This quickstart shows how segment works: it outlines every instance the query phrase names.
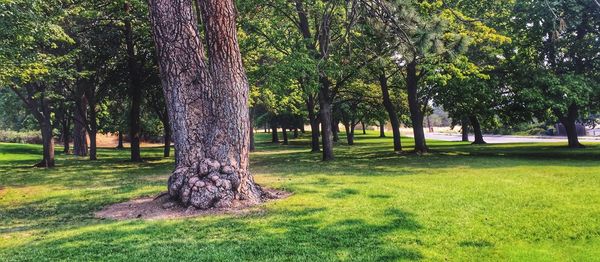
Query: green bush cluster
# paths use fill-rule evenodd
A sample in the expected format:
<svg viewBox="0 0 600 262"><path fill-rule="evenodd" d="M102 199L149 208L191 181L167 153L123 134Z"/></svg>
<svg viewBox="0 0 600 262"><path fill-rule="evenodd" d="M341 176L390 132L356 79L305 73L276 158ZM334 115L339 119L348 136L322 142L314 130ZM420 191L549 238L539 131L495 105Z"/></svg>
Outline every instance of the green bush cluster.
<svg viewBox="0 0 600 262"><path fill-rule="evenodd" d="M39 131L20 131L0 130L0 142L15 143L39 144L42 144L42 140L41 135Z"/></svg>

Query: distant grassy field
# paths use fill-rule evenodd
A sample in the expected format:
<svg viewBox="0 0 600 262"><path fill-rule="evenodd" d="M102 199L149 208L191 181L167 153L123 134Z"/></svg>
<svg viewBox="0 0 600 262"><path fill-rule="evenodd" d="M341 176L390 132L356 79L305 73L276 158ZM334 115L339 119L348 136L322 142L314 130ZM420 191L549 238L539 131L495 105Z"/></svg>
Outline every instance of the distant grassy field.
<svg viewBox="0 0 600 262"><path fill-rule="evenodd" d="M70 260L75 261L100 260L151 261L159 260L204 261L346 261L350 260L385 261L394 260L547 261L600 261L600 145L591 145L581 150L566 149L562 144L514 144L475 146L456 142L428 142L433 152L423 156L394 154L390 152L392 140L371 135L357 135L355 146L337 145L335 151L338 159L329 163L319 162L320 154L308 153L308 134L286 146L267 144L268 135L259 134L258 151L252 154L252 171L261 185L295 192L290 198L264 204L247 215L228 215L157 221L115 221L95 219L92 213L107 205L163 191L174 160L161 158L161 148L145 149L143 155L148 162L138 164L128 162L128 151L99 150L99 160L94 162L70 156L58 155L58 168L50 170L28 168L39 159L40 146L0 143L0 261ZM412 140L404 139L404 145L412 145Z"/></svg>

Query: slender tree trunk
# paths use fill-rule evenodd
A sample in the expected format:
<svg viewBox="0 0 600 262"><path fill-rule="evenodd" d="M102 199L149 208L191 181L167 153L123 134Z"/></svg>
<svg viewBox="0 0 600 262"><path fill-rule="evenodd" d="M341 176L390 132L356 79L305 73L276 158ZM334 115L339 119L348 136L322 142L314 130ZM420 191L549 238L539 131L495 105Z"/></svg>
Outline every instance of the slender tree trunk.
<svg viewBox="0 0 600 262"><path fill-rule="evenodd" d="M129 93L131 100L129 115L129 133L131 156L131 161L138 162L142 161L140 150L140 139L141 125L140 118L142 95L141 78L136 60L135 47L133 40L133 36L132 27L130 19L125 19L125 39L127 54L127 62L129 74ZM131 7L129 2L125 2L125 13L129 15Z"/></svg>
<svg viewBox="0 0 600 262"><path fill-rule="evenodd" d="M473 128L474 133L475 137L473 144L486 144L486 142L484 140L480 124L478 119L477 116L473 115L472 115L469 117L471 125Z"/></svg>
<svg viewBox="0 0 600 262"><path fill-rule="evenodd" d="M62 131L63 151L64 154L69 154L70 152L70 121L69 118L71 117L65 114L62 123Z"/></svg>
<svg viewBox="0 0 600 262"><path fill-rule="evenodd" d="M116 148L117 149L122 150L120 149L124 149L123 140L124 140L123 136L123 132L122 131L118 131L118 144Z"/></svg>
<svg viewBox="0 0 600 262"><path fill-rule="evenodd" d="M381 138L385 138L386 137L385 132L385 123L384 121L380 121L379 128L380 133L379 137Z"/></svg>
<svg viewBox="0 0 600 262"><path fill-rule="evenodd" d="M354 129L352 124L350 123L344 122L343 124L344 126L347 138L347 141L348 145L354 145L354 134L353 129Z"/></svg>
<svg viewBox="0 0 600 262"><path fill-rule="evenodd" d="M333 118L332 125L332 130L333 140L334 142L338 142L339 140L339 121L332 117Z"/></svg>
<svg viewBox="0 0 600 262"><path fill-rule="evenodd" d="M89 134L90 143L89 152L89 159L92 160L97 160L97 132L95 131L91 131Z"/></svg>
<svg viewBox="0 0 600 262"><path fill-rule="evenodd" d="M304 124L306 123L302 122L300 126L300 132L303 134L305 134L305 128Z"/></svg>
<svg viewBox="0 0 600 262"><path fill-rule="evenodd" d="M84 113L87 109L87 100L83 95L79 104L75 106L77 107L74 113L74 130L73 135L74 151L74 155L82 157L88 155L87 130L84 125L87 121Z"/></svg>
<svg viewBox="0 0 600 262"><path fill-rule="evenodd" d="M364 122L362 120L361 123L363 135L366 135L366 127Z"/></svg>
<svg viewBox="0 0 600 262"><path fill-rule="evenodd" d="M325 161L329 161L334 159L333 148L332 112L331 107L331 101L329 101L329 94L330 84L329 79L321 76L321 85L319 95L320 114L322 138L323 155L322 160Z"/></svg>
<svg viewBox="0 0 600 262"><path fill-rule="evenodd" d="M287 132L288 126L287 128L287 123L282 123L281 126L281 132L283 135L283 144L285 145L289 145L288 136L287 137Z"/></svg>
<svg viewBox="0 0 600 262"><path fill-rule="evenodd" d="M237 39L235 19L236 12L232 0L205 0L199 1L203 19L206 45L209 57L205 56L191 0L149 0L151 21L161 73L161 78L166 97L176 150L176 168L169 180L169 194L186 206L190 205L202 209L213 207L234 207L241 202L258 203L262 201L262 190L254 181L248 169L249 139L248 84L243 67Z"/></svg>
<svg viewBox="0 0 600 262"><path fill-rule="evenodd" d="M469 134L468 121L464 119L461 121L461 125L462 141L465 142L469 142Z"/></svg>
<svg viewBox="0 0 600 262"><path fill-rule="evenodd" d="M283 125L282 124L281 130L282 128L283 141L283 145L289 145L287 129L287 126Z"/></svg>
<svg viewBox="0 0 600 262"><path fill-rule="evenodd" d="M299 131L297 127L295 128L294 129L293 134L293 138L296 139L299 137Z"/></svg>
<svg viewBox="0 0 600 262"><path fill-rule="evenodd" d="M89 112L89 121L88 119L89 130L88 130L90 141L90 145L89 160L97 160L97 136L98 128L97 119L97 115L95 107L96 103L95 95L88 92L88 100L90 105Z"/></svg>
<svg viewBox="0 0 600 262"><path fill-rule="evenodd" d="M408 96L409 108L413 129L415 144L415 152L420 153L426 153L428 150L426 143L423 127L423 115L421 110L419 101L418 96L418 79L416 69L416 62L412 60L407 66L407 84Z"/></svg>
<svg viewBox="0 0 600 262"><path fill-rule="evenodd" d="M352 141L353 142L351 137L350 130L350 124L344 121L343 124L345 131L348 145L352 145Z"/></svg>
<svg viewBox="0 0 600 262"><path fill-rule="evenodd" d="M272 138L272 143L279 143L279 141L277 129L277 122L275 118L273 117L270 121L271 130Z"/></svg>
<svg viewBox="0 0 600 262"><path fill-rule="evenodd" d="M309 120L311 127L311 152L320 152L319 139L320 135L319 128L319 122L315 113L315 104L314 97L310 94L307 100L307 108Z"/></svg>
<svg viewBox="0 0 600 262"><path fill-rule="evenodd" d="M578 116L578 108L576 104L572 104L568 109L567 115L562 117L559 119L565 128L566 133L567 131L568 145L571 148L582 148L584 147L579 141L577 132L576 123Z"/></svg>
<svg viewBox="0 0 600 262"><path fill-rule="evenodd" d="M398 152L402 151L401 139L399 118L397 114L396 109L393 104L390 97L388 83L388 79L384 71L379 75L379 79L380 85L382 92L383 104L388 114L392 128L393 133L394 151ZM381 137L385 137L385 133L381 133L384 135ZM385 125L381 122L381 126ZM379 127L382 129L383 131L383 127Z"/></svg>

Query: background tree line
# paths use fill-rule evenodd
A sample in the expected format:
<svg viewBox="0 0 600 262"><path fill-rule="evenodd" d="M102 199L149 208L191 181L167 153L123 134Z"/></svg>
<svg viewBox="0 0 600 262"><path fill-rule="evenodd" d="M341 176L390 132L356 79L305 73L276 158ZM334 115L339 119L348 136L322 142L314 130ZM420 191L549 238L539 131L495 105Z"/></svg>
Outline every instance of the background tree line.
<svg viewBox="0 0 600 262"><path fill-rule="evenodd" d="M335 159L333 148L339 140L339 126L343 127L349 145L354 144L354 133L359 126L392 126L394 144L390 151L407 151L401 137L400 126L412 127L415 139L414 152L428 152L423 128L425 117L436 108L443 108L457 125L475 134L475 143L484 143L483 131L501 127L513 129L528 123L561 123L567 131L570 147L580 147L575 124L594 122L598 111L598 83L600 79L600 7L592 0L556 0L534 1L500 0L489 1L459 0L357 0L347 1L295 0L237 1L236 17L242 57L250 84L249 113L254 127L271 131L272 141L286 144L306 132L304 126L311 126L311 152L322 152L324 161ZM170 155L171 130L159 73L147 1L67 1L10 0L0 3L0 102L3 129L39 129L44 145L44 157L39 166L54 166L54 139L60 139L65 151L96 160L96 133L113 133L119 136L118 148L123 148L123 138L131 142L131 161L141 161L140 140L143 136L164 135L165 157Z"/></svg>

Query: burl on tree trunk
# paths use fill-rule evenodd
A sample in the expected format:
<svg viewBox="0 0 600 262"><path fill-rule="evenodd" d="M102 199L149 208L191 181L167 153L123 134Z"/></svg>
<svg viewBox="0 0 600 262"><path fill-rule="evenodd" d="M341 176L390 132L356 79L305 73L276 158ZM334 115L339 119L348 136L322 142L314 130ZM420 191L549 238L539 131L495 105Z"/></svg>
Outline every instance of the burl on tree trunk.
<svg viewBox="0 0 600 262"><path fill-rule="evenodd" d="M261 203L263 191L254 181L248 169L249 135L250 125L248 107L248 84L243 67L236 34L235 11L233 0L198 0L205 29L205 41L209 56L207 60L197 26L196 15L191 0L149 0L150 14L160 68L161 78L172 128L176 154L176 168L168 182L169 194L180 201L183 206L192 206L203 209L214 207L231 207L241 203Z"/></svg>

